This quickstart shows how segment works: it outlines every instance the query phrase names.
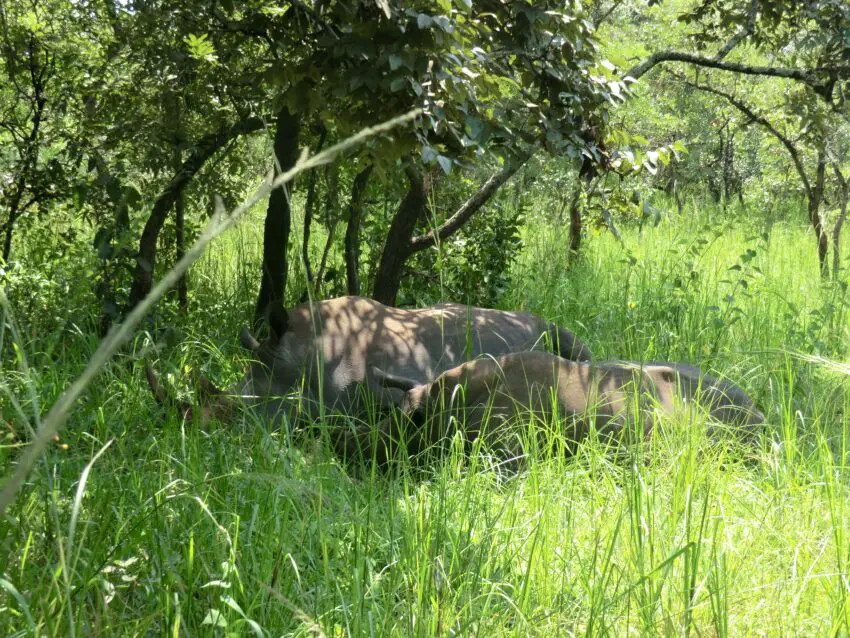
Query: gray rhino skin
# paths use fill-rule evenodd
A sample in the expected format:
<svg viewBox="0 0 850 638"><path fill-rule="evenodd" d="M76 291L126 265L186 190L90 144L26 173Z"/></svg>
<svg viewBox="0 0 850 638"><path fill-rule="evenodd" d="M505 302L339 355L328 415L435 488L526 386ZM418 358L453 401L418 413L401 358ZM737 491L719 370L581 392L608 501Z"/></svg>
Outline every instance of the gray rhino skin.
<svg viewBox="0 0 850 638"><path fill-rule="evenodd" d="M267 318L272 335L260 344L245 330L241 336L242 343L253 351L255 360L250 365L243 379L227 391L220 391L207 383L207 394L214 395L213 404L204 408L204 416L223 416L229 413L234 396L265 411L268 418L274 421L283 406L283 395L302 388L308 415L317 416L321 402L328 409L356 412L363 408L362 384L369 388L382 408L398 406L404 397L404 390L387 386L375 379L372 370L378 368L390 374L425 383L464 362L485 354L496 356L544 347L548 340L563 357L588 361L592 355L589 349L570 332L531 313L503 311L446 303L420 309L398 309L364 297L347 296L272 312Z"/></svg>
<svg viewBox="0 0 850 638"><path fill-rule="evenodd" d="M519 424L528 424L529 412L543 424L551 423L555 405L559 418L567 417L568 429L561 430L569 443L568 452L588 434L592 425L600 435L612 437L634 431L636 413L640 415L639 427L649 436L655 421L653 414L656 408L663 414L673 414L680 400L701 406L715 421L734 426L753 426L764 422L764 417L744 391L729 382L712 377L687 364L653 362L645 365L627 362L578 363L544 352L524 352L466 362L448 371L432 382L423 384L376 370L374 374L386 385L407 390L401 405L402 419L389 418L381 422L377 432L368 427L335 429L333 440L337 453L348 458L374 459L381 465L396 456L401 440L408 456L415 456L445 439L459 428L468 443L482 436L488 448L507 458L517 458L522 455L515 429L507 426L507 421L519 417Z"/></svg>

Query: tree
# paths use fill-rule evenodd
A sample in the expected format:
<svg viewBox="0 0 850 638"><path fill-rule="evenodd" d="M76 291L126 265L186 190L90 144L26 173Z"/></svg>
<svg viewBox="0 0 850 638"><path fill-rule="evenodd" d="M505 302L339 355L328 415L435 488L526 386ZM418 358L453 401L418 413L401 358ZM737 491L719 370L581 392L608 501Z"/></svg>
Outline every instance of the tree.
<svg viewBox="0 0 850 638"><path fill-rule="evenodd" d="M16 4L0 4L0 77L5 78L0 84L0 157L2 161L0 185L0 209L4 216L2 223L2 259L10 260L14 232L21 219L32 213L39 215L47 212L47 203L67 197L71 188L71 178L81 163L80 147L85 146L82 110L90 107L67 97L77 96L84 86L86 73L95 66L102 52L103 32L89 14L62 0L50 0L27 6Z"/></svg>
<svg viewBox="0 0 850 638"><path fill-rule="evenodd" d="M713 57L682 51L657 51L631 69L627 75L636 80L660 63L675 62L739 74L789 79L806 85L832 107L840 110L845 102L847 85L850 81L850 44L845 35L850 27L850 20L844 0L819 0L815 2L799 2L795 0L751 0L747 3L730 0L702 0L698 5L678 17L682 23L696 27L692 40L699 48L715 42L726 42ZM774 60L771 64L752 64L726 61L727 55L743 43L752 43L758 50L771 53Z"/></svg>
<svg viewBox="0 0 850 638"><path fill-rule="evenodd" d="M287 269L287 251L291 226L291 210L289 190L285 187L274 189L269 197L268 208L265 220L261 285L255 309L255 323L259 324L267 307L272 304L280 304L283 299ZM278 112L275 124L274 152L275 164L275 174L283 173L294 165L298 156L298 144L301 125L301 116L284 104Z"/></svg>
<svg viewBox="0 0 850 638"><path fill-rule="evenodd" d="M146 222L141 236L134 274L128 302L130 308L135 307L150 290L152 284L157 252L157 240L167 216L181 196L185 188L206 162L229 142L239 136L262 129L263 121L257 118L248 118L212 134L206 136L197 142L192 153L183 163L157 199ZM278 193L282 189L278 189L273 193Z"/></svg>
<svg viewBox="0 0 850 638"><path fill-rule="evenodd" d="M327 2L311 9L297 4L283 11L270 11L260 6L241 10L238 28L267 43L278 58L263 73L282 89L281 97L301 119L319 118L329 129L343 135L372 122L420 106L425 112L417 127L375 142L368 148L363 161L385 175L394 173L402 159L420 174L424 169L410 164L420 156L425 167L438 166L445 173L473 159L477 153L497 153L504 158L527 153L526 146L539 144L554 153L569 153L578 158L582 148L596 159L602 158L594 142L581 135L593 118L605 118L596 112L606 100L622 91L622 82L600 70L596 75L587 73L597 64L597 49L590 24L583 20L577 4L564 13L559 4L516 0L453 6L448 2ZM425 201L414 178L390 229L376 277L375 294L390 302L399 283L388 280L403 273L400 267L390 273L389 264L404 264L416 226L424 216ZM286 261L272 256L287 250L280 233L267 235L263 273L279 270ZM356 262L359 218L354 216L347 235L350 270L360 266ZM284 273L276 272L274 294L262 294L256 307L283 296ZM496 191L492 186L480 190L475 211ZM471 207L444 231L458 228L473 212ZM350 288L359 289L359 274L349 273ZM233 25L237 20L225 18L222 23Z"/></svg>
<svg viewBox="0 0 850 638"><path fill-rule="evenodd" d="M780 131L778 127L762 115L755 112L740 99L724 91L706 85L691 83L694 88L722 97L739 110L752 122L759 124L779 141L789 154L801 182L806 199L809 219L816 237L819 266L822 277L826 278L829 274L828 253L828 237L821 212L821 207L824 197L827 159L826 148L826 114L821 112L814 118L816 125L810 128L805 136L813 147L816 166L814 177L810 175L805 166L803 154L799 149L797 143ZM816 105L809 100L803 107L817 111Z"/></svg>
<svg viewBox="0 0 850 638"><path fill-rule="evenodd" d="M768 2L761 0L740 3L729 0L704 0L679 15L679 21L692 29L689 42L698 51L688 51L679 46L669 44L648 55L626 74L627 79L637 80L658 65L674 63L699 70L687 86L722 97L751 123L757 123L786 149L798 175L806 198L809 219L816 236L821 275L828 274L828 237L821 210L826 188L826 140L831 126L828 122L830 112L840 113L844 107L846 90L850 79L850 43L846 39L850 20L845 3L838 0L804 3L787 0ZM803 119L803 138L812 148L812 153L805 153L798 148L803 139L793 139L774 123L731 92L717 88L720 82L717 73L743 78L769 78L775 81L796 83L801 88L791 94L798 97L784 103L784 112ZM733 191L733 130L721 124L718 164L722 169L724 202ZM741 52L743 45L752 45L744 59L729 61L728 56ZM705 55L703 51L717 42L723 43L712 56ZM814 169L810 175L805 166L807 155L813 155ZM674 76L681 78L683 74L674 72Z"/></svg>
<svg viewBox="0 0 850 638"><path fill-rule="evenodd" d="M394 306L399 289L404 263L415 253L437 245L462 227L531 156L530 152L511 161L503 168L488 179L469 199L438 227L420 235L412 236L418 221L422 218L427 207L427 194L430 189L430 182L437 177L433 172L422 175L411 167L408 171L410 187L393 220L387 235L387 239L376 274L373 295L376 300Z"/></svg>
<svg viewBox="0 0 850 638"><path fill-rule="evenodd" d="M346 268L347 289L348 295L361 295L359 278L360 260L360 228L363 215L363 199L370 176L374 168L374 164L369 164L358 172L353 181L347 216L347 224L344 245Z"/></svg>
<svg viewBox="0 0 850 638"><path fill-rule="evenodd" d="M99 16L112 30L111 57L119 61L121 81L101 83L92 88L92 99L97 103L98 119L92 123L93 139L104 155L103 159L118 184L133 178L143 193L133 213L146 216L135 257L127 307L132 308L149 292L155 273L160 235L170 214L175 216L175 252L179 252L185 233L186 208L199 211L199 198L191 197L188 190L210 159L229 150L236 139L265 127L262 108L254 108L264 95L261 88L247 81L260 50L239 32L213 32L209 27L215 20L214 9L202 4L195 5L164 0L150 0L128 10L124 5L107 2L105 15ZM206 176L205 182L220 192L232 191L234 182L244 188L241 174L218 173ZM113 217L95 218L106 235L112 234ZM152 206L145 211L145 200L152 201ZM164 24L161 15L171 16Z"/></svg>

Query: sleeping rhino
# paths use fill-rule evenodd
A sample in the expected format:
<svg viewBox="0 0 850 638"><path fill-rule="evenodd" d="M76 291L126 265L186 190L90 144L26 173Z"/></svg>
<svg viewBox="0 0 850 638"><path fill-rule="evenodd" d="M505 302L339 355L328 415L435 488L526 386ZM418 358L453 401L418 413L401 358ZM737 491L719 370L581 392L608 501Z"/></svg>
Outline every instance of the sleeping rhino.
<svg viewBox="0 0 850 638"><path fill-rule="evenodd" d="M507 421L518 418L518 425L528 424L530 414L537 429L552 423L555 415L566 423L562 432L570 449L587 435L592 425L600 435L610 437L634 431L635 424L646 436L652 432L655 409L670 416L681 401L699 405L716 421L733 426L753 426L763 422L764 417L744 391L732 383L710 376L687 364L653 362L644 365L627 362L576 363L546 352L524 352L467 362L447 371L430 384L376 370L372 372L383 384L407 392L401 404L402 418L388 418L380 423L377 431L369 427L334 429L332 442L340 455L349 458L374 458L381 465L394 456L402 441L407 455L414 456L445 439L458 429L468 443L479 437L501 456L515 457L522 454L515 428L506 427Z"/></svg>
<svg viewBox="0 0 850 638"><path fill-rule="evenodd" d="M479 308L453 303L444 303L420 309L398 309L364 297L348 296L299 305L287 310L279 308L266 314L271 335L260 344L246 329L240 336L243 345L252 351L254 359L243 378L226 392L201 379L201 389L209 398L203 410L203 417L224 416L234 407L234 397L263 408L269 420L277 417L285 394L302 388L306 410L313 416L318 415L320 401L326 408L350 412L362 408L363 387L367 387L382 409L400 405L405 393L402 389L381 383L371 373L376 367L388 374L424 383L464 362L485 354L495 356L549 346L566 359L590 360L592 355L589 349L569 331L530 313ZM161 401L164 395L151 368L147 366L148 379L156 397ZM183 406L185 415L191 414L191 407Z"/></svg>

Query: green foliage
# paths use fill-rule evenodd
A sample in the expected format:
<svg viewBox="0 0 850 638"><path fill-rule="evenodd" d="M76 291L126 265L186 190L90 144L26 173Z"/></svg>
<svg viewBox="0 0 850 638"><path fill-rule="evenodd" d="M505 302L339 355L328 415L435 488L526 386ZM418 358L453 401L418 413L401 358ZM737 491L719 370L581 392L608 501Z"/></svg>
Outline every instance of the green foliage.
<svg viewBox="0 0 850 638"><path fill-rule="evenodd" d="M381 168L392 168L394 160L420 148L423 162L437 164L448 174L454 162L468 159L485 149L503 153L520 142L540 140L555 153L569 152L576 156L579 149L594 143L579 136L587 118L622 85L618 80L586 72L597 64L597 48L590 25L582 19L579 3L571 3L565 10L557 4L514 2L474 3L454 9L450 3L348 3L334 2L323 5L321 13L304 16L316 29L304 43L304 57L295 64L274 68L276 83L287 88L286 97L290 107L305 111L320 109L322 121L333 121L343 135L375 120L419 106L425 108L423 119L410 135L401 134L377 144L370 154Z"/></svg>
<svg viewBox="0 0 850 638"><path fill-rule="evenodd" d="M249 317L260 266L261 212L224 240L191 275L189 315L163 303L133 346L107 370L0 529L0 633L325 634L338 635L736 633L848 633L846 453L848 398L838 365L813 365L798 356L847 360L849 339L846 271L833 283L819 284L800 198L805 188L782 141L721 98L693 88L695 84L734 94L791 140L810 176L824 147L828 222L836 219L841 186L833 171L850 171L846 111L849 17L845 0L740 3L729 0L592 2L336 0L309 3L87 2L14 0L0 10L0 233L16 242L0 278L13 315L4 315L0 466L12 468L39 414L77 374L108 318L118 318L149 212L203 141L255 115L270 123L284 104L302 117L302 144L312 149L418 105L424 112L414 127L382 138L320 173L307 252L314 272L328 247L321 297L346 292L342 246L353 179L368 163L377 167L363 198L360 277L368 291L391 223L407 188L401 161L441 174L415 235L442 224L506 159L535 145L545 148L454 235L409 260L399 300L403 305L452 300L535 311L574 329L603 357L692 361L742 382L768 414L768 431L761 449L704 439L701 423L678 423L620 463L589 442L571 461L533 454L527 473L501 483L485 458L454 456L422 475L383 476L340 466L326 449L247 419L224 427L182 426L155 409L136 364L141 356L157 358L183 397L187 372L205 370L224 385L243 365L234 337ZM269 167L270 131L231 141L205 163L184 191L187 242L199 232L218 196L229 209ZM733 36L745 34L724 59L736 64L815 69L801 82L672 65L626 88L622 72L654 51L673 49L713 57ZM587 226L581 256L569 258L565 237L574 198ZM159 270L175 260L177 228L170 212L159 238ZM290 256L289 304L307 287L301 260ZM296 232L303 229L307 178L291 190ZM302 233L292 233L288 250L297 255ZM100 450L87 482L80 475Z"/></svg>
<svg viewBox="0 0 850 638"><path fill-rule="evenodd" d="M411 273L401 291L400 305L419 306L449 297L488 307L500 306L510 283L509 274L510 268L522 249L521 231L526 221L526 214L530 204L530 198L521 192L520 183L526 179L518 176L516 188L504 190L487 205L487 209L474 217L458 232L434 248L423 253L411 261L410 268ZM444 205L456 207L462 202L463 190L452 184L446 191L454 187L455 193L440 192L440 199ZM429 229L426 222L422 230Z"/></svg>
<svg viewBox="0 0 850 638"><path fill-rule="evenodd" d="M521 185L523 252L511 269L503 306L532 310L574 329L602 356L693 361L742 383L768 415L764 445L745 446L730 437L706 438L700 419L677 421L618 459L590 440L570 461L535 450L521 475L501 478L486 454L470 457L454 452L425 470L402 469L388 476L338 463L315 432L272 432L249 416L229 424L182 424L152 401L136 359L144 352L182 393L192 392L189 369L207 372L222 385L237 376L245 356L235 341L241 317L249 314L254 295L240 288L240 263L249 273L258 258L254 236L262 216L230 235L196 272L204 311L167 317L172 333L154 333L159 352L145 334L102 376L0 527L0 634L34 631L47 635L112 633L280 635L407 635L475 632L490 635L622 634L644 632L743 634L757 632L815 635L848 627L843 576L848 559L847 390L844 374L793 356L798 350L844 361L848 354L847 300L841 286L822 285L807 275L817 268L803 224L775 223L766 240L747 226L722 221L723 210L703 201L642 230L624 228L622 244L605 235L588 244L584 259L569 264L562 226L544 226L532 213L550 205L529 180ZM31 316L16 312L31 376L20 373L20 356L5 357L4 382L32 415L28 382L33 379L40 406L52 401L76 374L97 343L91 331L76 332L61 347L45 348L47 334L29 330L46 310L40 305ZM11 286L23 294L29 286L59 316L81 305L81 289L42 293L63 277L55 271ZM0 464L10 468L19 452L21 432L4 427ZM725 313L729 293L736 320L717 327L715 305ZM0 405L4 422L21 426L5 395ZM82 471L111 440L86 477ZM824 345L812 352L810 336ZM818 574L817 584L799 575Z"/></svg>

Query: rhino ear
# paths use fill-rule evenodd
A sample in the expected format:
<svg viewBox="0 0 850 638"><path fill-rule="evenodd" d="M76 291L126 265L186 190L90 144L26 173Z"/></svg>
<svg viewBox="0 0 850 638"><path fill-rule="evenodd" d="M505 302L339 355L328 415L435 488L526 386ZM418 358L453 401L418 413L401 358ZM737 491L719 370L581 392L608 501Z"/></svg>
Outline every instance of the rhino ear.
<svg viewBox="0 0 850 638"><path fill-rule="evenodd" d="M266 307L265 318L271 332L272 337L276 340L280 340L288 329L288 314L285 308L278 303L273 302Z"/></svg>
<svg viewBox="0 0 850 638"><path fill-rule="evenodd" d="M389 374L374 366L372 366L372 373L374 377L381 386L388 388L396 388L408 392L420 384L412 379L401 376Z"/></svg>

